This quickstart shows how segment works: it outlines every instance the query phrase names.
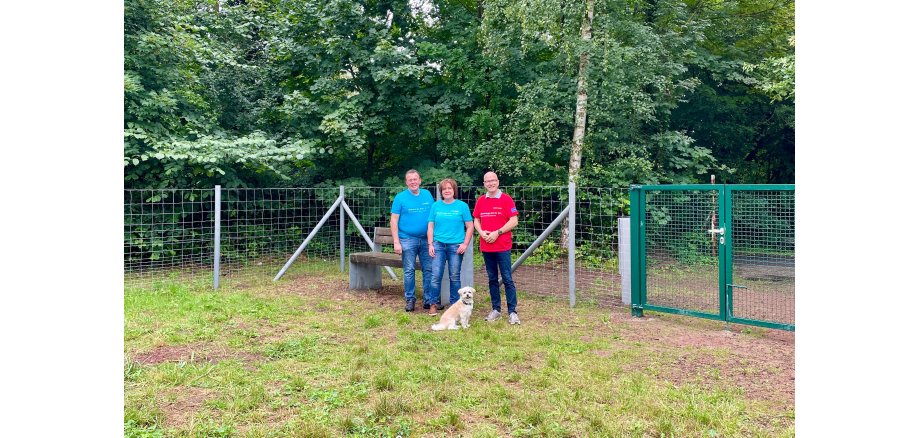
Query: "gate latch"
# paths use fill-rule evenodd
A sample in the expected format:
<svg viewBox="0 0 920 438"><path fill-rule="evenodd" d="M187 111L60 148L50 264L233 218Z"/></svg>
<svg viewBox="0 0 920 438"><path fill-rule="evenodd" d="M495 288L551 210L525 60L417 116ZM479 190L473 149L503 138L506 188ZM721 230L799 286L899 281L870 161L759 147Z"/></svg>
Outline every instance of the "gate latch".
<svg viewBox="0 0 920 438"><path fill-rule="evenodd" d="M720 245L725 243L724 233L725 235L725 228L723 227L719 227L721 228L707 230L708 233L715 235L716 233L720 235L719 241Z"/></svg>
<svg viewBox="0 0 920 438"><path fill-rule="evenodd" d="M727 286L734 288L748 289L748 287L746 286L734 284L727 284Z"/></svg>

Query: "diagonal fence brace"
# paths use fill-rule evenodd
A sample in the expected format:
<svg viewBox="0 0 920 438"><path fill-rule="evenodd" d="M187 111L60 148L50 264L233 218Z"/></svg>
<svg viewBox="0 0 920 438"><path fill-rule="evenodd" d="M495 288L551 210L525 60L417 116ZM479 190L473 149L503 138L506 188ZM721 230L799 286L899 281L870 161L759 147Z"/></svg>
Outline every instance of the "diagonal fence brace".
<svg viewBox="0 0 920 438"><path fill-rule="evenodd" d="M571 206L566 206L553 222L541 234L513 264L511 268L512 273L523 263L526 258L530 256L555 229L568 215Z"/></svg>
<svg viewBox="0 0 920 438"><path fill-rule="evenodd" d="M361 235L371 248L373 251L375 248L375 246L372 239L371 239L353 213L345 201L344 200L341 204L344 210L355 225ZM394 280L398 280L394 272L391 268L387 266L385 268L390 276Z"/></svg>
<svg viewBox="0 0 920 438"><path fill-rule="evenodd" d="M274 278L273 281L278 281L283 276L286 271L300 255L304 250L310 241L325 223L335 210L344 200L344 195L340 195L323 217L310 233L283 267Z"/></svg>

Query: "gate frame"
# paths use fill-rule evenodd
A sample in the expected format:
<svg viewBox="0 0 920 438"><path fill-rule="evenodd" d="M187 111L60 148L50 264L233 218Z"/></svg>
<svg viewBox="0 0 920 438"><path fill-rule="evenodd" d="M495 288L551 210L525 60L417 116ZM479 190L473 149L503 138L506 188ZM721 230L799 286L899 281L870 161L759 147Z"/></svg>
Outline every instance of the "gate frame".
<svg viewBox="0 0 920 438"><path fill-rule="evenodd" d="M685 184L681 185L630 185L631 254L632 298L631 312L634 317L643 317L643 310L649 310L722 321L791 331L795 331L795 324L789 324L734 317L732 313L733 299L732 284L733 280L732 229L730 225L732 221L732 193L742 191L795 191L795 184ZM651 305L647 304L646 237L645 209L646 194L648 190L663 191L684 191L688 190L717 191L719 195L718 207L719 225L724 231L725 243L719 245L719 314Z"/></svg>
<svg viewBox="0 0 920 438"><path fill-rule="evenodd" d="M727 225L725 235L726 239L726 255L725 266L721 269L725 272L726 284L726 321L736 323L790 331L795 331L795 324L790 324L735 317L732 312L733 306L733 264L733 229ZM795 184L726 184L724 194L726 207L724 221L728 225L732 223L733 202L732 197L732 192L752 191L795 191Z"/></svg>

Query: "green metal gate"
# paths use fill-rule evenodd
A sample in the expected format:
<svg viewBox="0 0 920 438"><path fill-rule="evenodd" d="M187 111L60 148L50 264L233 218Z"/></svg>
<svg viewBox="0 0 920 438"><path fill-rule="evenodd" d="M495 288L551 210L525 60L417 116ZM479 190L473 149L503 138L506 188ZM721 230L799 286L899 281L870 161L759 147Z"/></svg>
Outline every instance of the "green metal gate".
<svg viewBox="0 0 920 438"><path fill-rule="evenodd" d="M632 247L632 306L634 315L641 316L644 309L794 331L794 265L795 257L794 224L795 220L794 185L649 185L631 187L631 219Z"/></svg>

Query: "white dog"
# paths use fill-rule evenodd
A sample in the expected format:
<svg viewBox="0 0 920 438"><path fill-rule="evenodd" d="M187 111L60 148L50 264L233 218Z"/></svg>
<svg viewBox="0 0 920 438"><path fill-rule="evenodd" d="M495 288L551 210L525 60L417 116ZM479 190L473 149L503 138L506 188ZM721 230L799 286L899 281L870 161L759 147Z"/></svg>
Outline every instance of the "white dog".
<svg viewBox="0 0 920 438"><path fill-rule="evenodd" d="M439 323L432 325L431 329L436 331L448 329L452 330L460 328L457 324L459 323L464 329L469 327L469 322L473 307L473 297L475 290L471 287L462 287L458 292L460 296L460 300L451 305L442 315Z"/></svg>

